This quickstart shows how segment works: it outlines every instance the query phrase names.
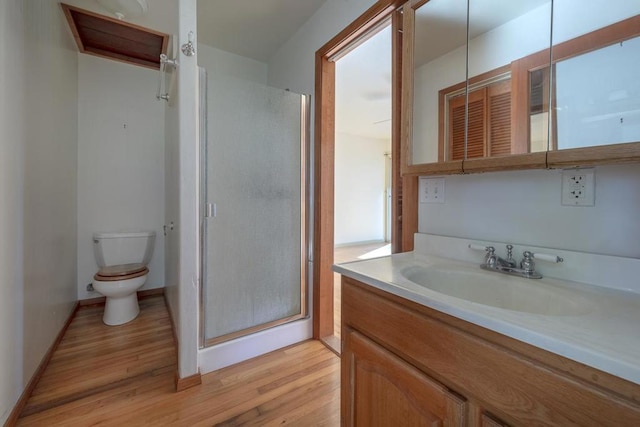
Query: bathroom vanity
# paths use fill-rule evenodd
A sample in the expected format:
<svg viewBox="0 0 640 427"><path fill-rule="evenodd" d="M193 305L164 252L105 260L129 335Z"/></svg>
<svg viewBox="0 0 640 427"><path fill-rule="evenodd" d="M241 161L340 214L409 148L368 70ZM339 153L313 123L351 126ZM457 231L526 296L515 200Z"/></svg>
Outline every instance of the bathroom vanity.
<svg viewBox="0 0 640 427"><path fill-rule="evenodd" d="M528 425L583 426L640 426L640 333L637 328L640 315L640 294L556 279L519 279L481 270L472 263L413 253L406 253L383 258L344 264L333 268L342 275L342 363L341 392L343 425L365 425L524 426ZM430 285L429 281L450 280L452 291ZM481 292L462 291L474 277ZM530 286L535 289L529 298L526 289L519 286ZM516 292L508 293L509 283L514 283Z"/></svg>

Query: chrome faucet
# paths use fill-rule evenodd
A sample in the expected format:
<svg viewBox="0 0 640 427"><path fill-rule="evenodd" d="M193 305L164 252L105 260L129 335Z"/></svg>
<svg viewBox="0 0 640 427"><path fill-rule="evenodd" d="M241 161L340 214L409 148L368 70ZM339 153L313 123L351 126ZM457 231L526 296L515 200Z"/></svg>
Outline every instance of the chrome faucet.
<svg viewBox="0 0 640 427"><path fill-rule="evenodd" d="M479 266L483 269L533 279L539 279L543 276L535 271L535 264L532 253L528 251L523 252L523 259L518 266L517 262L513 259L512 255L513 245L507 245L507 258L505 259L495 255L495 248L491 246L487 247L486 250L485 262Z"/></svg>
<svg viewBox="0 0 640 427"><path fill-rule="evenodd" d="M475 249L485 250L486 252L484 263L479 266L483 269L516 276L534 279L538 279L543 278L541 274L535 271L535 262L534 260L535 254L529 251L525 251L521 262L517 263L513 257L513 245L510 244L506 245L507 250L507 254L506 258L501 258L495 254L495 249L492 245L484 247L476 245L470 244L468 248ZM537 255L542 259L555 262L563 262L562 258L555 256L543 254Z"/></svg>
<svg viewBox="0 0 640 427"><path fill-rule="evenodd" d="M516 268L517 264L515 260L512 257L512 253L513 245L507 245L507 258L503 259L495 254L495 249L492 245L485 248L486 252L484 265L489 269L508 268Z"/></svg>
<svg viewBox="0 0 640 427"><path fill-rule="evenodd" d="M533 258L556 263L563 262L563 258L553 255L538 253L534 253L527 251L523 251L523 258L520 263L516 262L512 255L513 251L513 245L509 244L506 245L507 251L507 256L505 260L495 254L495 248L492 246L483 246L475 244L469 244L468 247L475 250L481 250L486 252L484 262L480 267L486 270L533 279L538 279L543 278L541 274L535 271L535 262Z"/></svg>

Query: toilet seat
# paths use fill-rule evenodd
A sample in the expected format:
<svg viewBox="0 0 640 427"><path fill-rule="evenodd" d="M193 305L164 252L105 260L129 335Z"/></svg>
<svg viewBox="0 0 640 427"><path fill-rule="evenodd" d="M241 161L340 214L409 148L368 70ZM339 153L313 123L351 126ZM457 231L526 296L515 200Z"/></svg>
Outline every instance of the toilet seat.
<svg viewBox="0 0 640 427"><path fill-rule="evenodd" d="M122 264L124 265L119 265L104 267L97 272L94 276L94 280L101 281L122 281L132 279L146 275L149 271L147 267L143 264Z"/></svg>

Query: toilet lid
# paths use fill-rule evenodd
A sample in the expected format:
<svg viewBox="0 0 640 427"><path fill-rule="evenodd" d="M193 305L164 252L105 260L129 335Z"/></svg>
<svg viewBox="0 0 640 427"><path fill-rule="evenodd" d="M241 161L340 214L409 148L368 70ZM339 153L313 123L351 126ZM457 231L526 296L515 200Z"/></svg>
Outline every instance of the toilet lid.
<svg viewBox="0 0 640 427"><path fill-rule="evenodd" d="M115 281L126 280L142 276L148 273L148 268L142 264L122 264L124 265L119 265L104 267L95 274L94 279L100 281Z"/></svg>

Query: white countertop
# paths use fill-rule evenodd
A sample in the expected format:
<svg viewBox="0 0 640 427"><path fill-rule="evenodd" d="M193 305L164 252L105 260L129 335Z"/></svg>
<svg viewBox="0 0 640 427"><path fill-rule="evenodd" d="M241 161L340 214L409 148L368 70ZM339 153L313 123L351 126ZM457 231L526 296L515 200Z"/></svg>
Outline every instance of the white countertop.
<svg viewBox="0 0 640 427"><path fill-rule="evenodd" d="M427 266L441 264L466 269L470 267L477 268L480 274L504 276L498 273L480 270L477 264L411 252L391 256L335 265L334 271L374 287L436 310L568 358L630 381L640 385L640 294L551 278L531 280L531 286L557 286L577 296L577 300L587 308L578 314L560 315L542 315L509 310L476 303L443 294L408 280L401 274L402 270L412 266Z"/></svg>

